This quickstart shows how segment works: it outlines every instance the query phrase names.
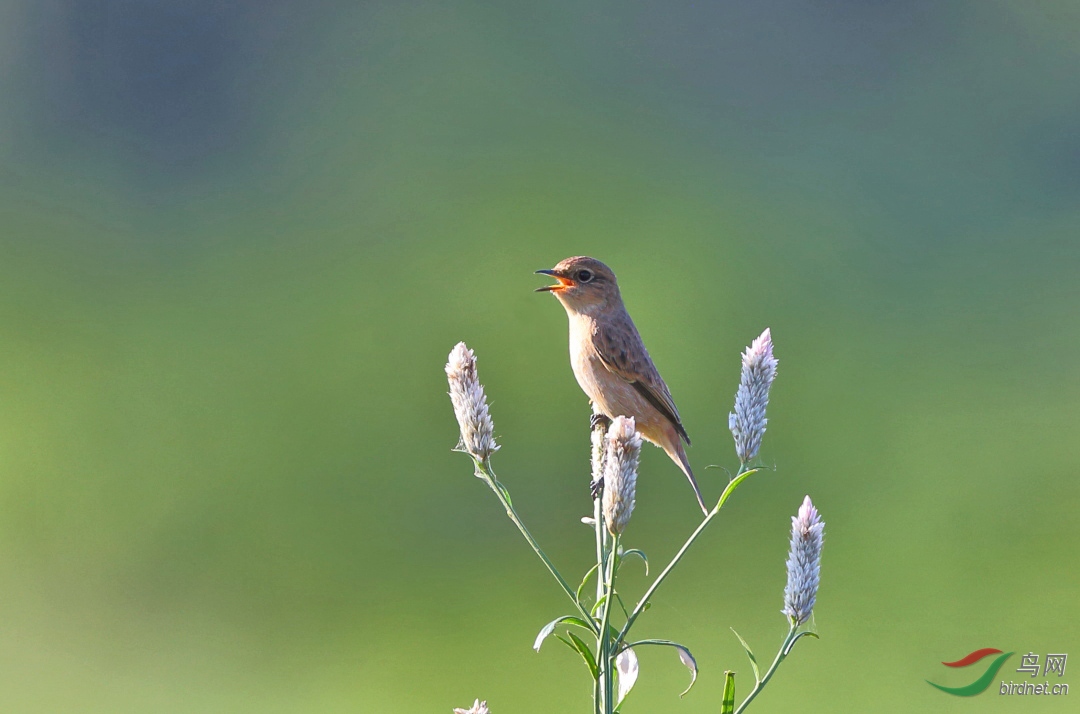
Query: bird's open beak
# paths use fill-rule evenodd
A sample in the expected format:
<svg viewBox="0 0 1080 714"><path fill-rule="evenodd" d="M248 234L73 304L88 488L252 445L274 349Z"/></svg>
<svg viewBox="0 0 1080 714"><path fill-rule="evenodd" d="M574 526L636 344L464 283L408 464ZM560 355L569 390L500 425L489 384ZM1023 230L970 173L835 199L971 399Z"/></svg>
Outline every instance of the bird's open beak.
<svg viewBox="0 0 1080 714"><path fill-rule="evenodd" d="M549 275L559 281L559 284L540 287L535 290L537 292L559 292L575 285L575 281L557 274L554 270L548 269L543 269L535 271L536 274Z"/></svg>

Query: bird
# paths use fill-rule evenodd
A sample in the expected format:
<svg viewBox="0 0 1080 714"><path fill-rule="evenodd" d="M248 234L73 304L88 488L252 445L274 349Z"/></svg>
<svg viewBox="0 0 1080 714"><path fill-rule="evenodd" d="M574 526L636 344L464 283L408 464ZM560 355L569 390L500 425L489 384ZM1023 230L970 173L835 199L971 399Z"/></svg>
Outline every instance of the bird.
<svg viewBox="0 0 1080 714"><path fill-rule="evenodd" d="M614 272L600 260L585 256L574 256L561 261L553 268L534 271L557 279L557 284L537 288L535 292L549 292L559 300L569 317L569 348L571 365L578 384L589 398L596 413L611 419L621 415L634 417L637 429L644 439L664 450L688 478L703 513L708 513L684 448L690 440L669 389L654 364L633 321L625 308Z"/></svg>

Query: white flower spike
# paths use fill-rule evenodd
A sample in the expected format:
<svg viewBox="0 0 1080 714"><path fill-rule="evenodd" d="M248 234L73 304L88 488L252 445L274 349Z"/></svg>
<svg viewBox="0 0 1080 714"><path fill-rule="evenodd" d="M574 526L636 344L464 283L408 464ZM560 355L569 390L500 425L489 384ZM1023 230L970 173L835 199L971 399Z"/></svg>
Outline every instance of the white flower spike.
<svg viewBox="0 0 1080 714"><path fill-rule="evenodd" d="M734 412L729 415L729 427L735 439L737 454L742 464L746 464L757 456L767 424L766 412L771 384L776 377L777 361L774 356L770 329L767 328L743 353L741 377L735 400Z"/></svg>
<svg viewBox="0 0 1080 714"><path fill-rule="evenodd" d="M475 354L463 342L459 342L449 354L448 362L445 368L450 388L449 392L460 429L459 449L465 451L480 461L486 461L499 447L495 442L493 434L493 425L483 388L478 379Z"/></svg>

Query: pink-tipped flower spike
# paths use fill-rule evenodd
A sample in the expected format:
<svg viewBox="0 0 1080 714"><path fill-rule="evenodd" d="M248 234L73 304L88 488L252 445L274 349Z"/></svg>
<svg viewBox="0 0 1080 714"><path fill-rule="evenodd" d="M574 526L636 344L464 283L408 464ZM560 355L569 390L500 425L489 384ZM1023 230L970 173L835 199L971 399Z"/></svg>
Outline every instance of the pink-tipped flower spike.
<svg viewBox="0 0 1080 714"><path fill-rule="evenodd" d="M454 708L454 714L489 714L489 710L486 701L481 702L478 698L470 709Z"/></svg>
<svg viewBox="0 0 1080 714"><path fill-rule="evenodd" d="M445 369L448 379L451 399L460 430L460 440L458 448L468 453L481 462L486 461L499 447L495 442L492 423L483 387L478 380L475 355L463 342L459 342L450 353Z"/></svg>
<svg viewBox="0 0 1080 714"><path fill-rule="evenodd" d="M766 412L770 388L776 375L777 361L774 356L770 330L767 328L743 353L740 383L735 400L734 412L729 414L729 427L734 437L737 454L742 464L746 464L757 456L767 424Z"/></svg>
<svg viewBox="0 0 1080 714"><path fill-rule="evenodd" d="M784 594L784 608L782 612L787 615L795 626L801 625L810 618L815 604L820 578L820 565L823 542L824 523L809 496L806 496L796 516L792 518L792 531L789 555L787 562L787 583Z"/></svg>

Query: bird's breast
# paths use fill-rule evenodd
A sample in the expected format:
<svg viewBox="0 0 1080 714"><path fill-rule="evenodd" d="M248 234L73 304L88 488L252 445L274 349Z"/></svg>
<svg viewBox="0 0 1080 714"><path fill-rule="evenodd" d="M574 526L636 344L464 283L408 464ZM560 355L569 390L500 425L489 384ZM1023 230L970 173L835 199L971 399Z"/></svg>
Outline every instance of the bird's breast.
<svg viewBox="0 0 1080 714"><path fill-rule="evenodd" d="M590 319L580 318L571 321L570 334L570 350L571 364L578 384L600 412L612 418L621 415L636 417L643 435L651 431L660 414L648 404L632 384L610 370L600 357L594 342L594 326Z"/></svg>
<svg viewBox="0 0 1080 714"><path fill-rule="evenodd" d="M569 343L571 364L576 378L583 391L595 402L600 392L600 377L598 370L606 370L593 345L593 333L591 321L579 317L570 320L570 338Z"/></svg>

